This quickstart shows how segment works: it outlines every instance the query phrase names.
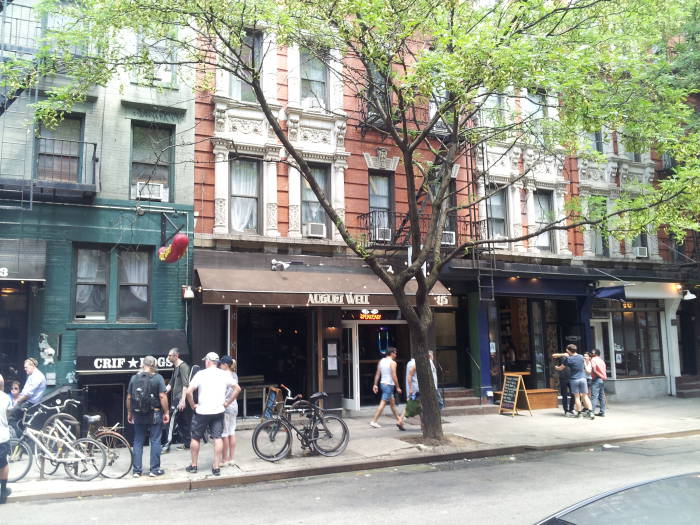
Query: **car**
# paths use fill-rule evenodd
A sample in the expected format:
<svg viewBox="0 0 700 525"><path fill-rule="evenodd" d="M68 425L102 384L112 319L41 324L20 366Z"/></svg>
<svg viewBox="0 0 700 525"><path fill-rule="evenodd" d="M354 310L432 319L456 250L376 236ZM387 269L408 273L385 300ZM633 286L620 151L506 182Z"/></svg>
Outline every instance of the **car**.
<svg viewBox="0 0 700 525"><path fill-rule="evenodd" d="M700 523L700 472L660 478L631 485L603 493L573 505L537 523L537 525L588 525L611 524L620 525L629 524L642 525L646 524L683 525Z"/></svg>

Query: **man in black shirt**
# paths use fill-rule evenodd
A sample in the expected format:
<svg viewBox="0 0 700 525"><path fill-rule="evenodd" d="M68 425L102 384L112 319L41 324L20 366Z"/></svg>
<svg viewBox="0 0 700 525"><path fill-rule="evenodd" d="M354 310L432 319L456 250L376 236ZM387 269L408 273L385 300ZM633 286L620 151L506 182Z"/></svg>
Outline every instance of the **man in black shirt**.
<svg viewBox="0 0 700 525"><path fill-rule="evenodd" d="M563 368L559 369L558 374L560 393L562 400L562 409L563 407L565 417L573 417L574 400L570 386L570 379L571 375L568 367L564 366ZM558 359L556 365L558 367L563 365L562 359Z"/></svg>
<svg viewBox="0 0 700 525"><path fill-rule="evenodd" d="M186 401L186 392L189 385L190 366L181 359L178 348L170 348L167 358L174 366L173 374L166 388L166 392L171 394L171 408L173 412L168 434L168 441L164 448L164 452L169 452L174 430L176 425L182 442L178 449L188 449L190 445L191 437L190 433L191 421L193 413Z"/></svg>

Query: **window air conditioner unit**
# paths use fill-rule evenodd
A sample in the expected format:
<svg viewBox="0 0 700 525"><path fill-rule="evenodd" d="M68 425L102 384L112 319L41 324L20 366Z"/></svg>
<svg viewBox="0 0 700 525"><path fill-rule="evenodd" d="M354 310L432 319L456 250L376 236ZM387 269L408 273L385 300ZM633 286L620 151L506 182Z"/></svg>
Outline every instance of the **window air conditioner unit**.
<svg viewBox="0 0 700 525"><path fill-rule="evenodd" d="M443 231L442 234L441 243L442 245L451 246L455 245L456 240L456 236L454 231Z"/></svg>
<svg viewBox="0 0 700 525"><path fill-rule="evenodd" d="M326 225L322 223L308 223L304 225L304 236L311 238L326 238Z"/></svg>
<svg viewBox="0 0 700 525"><path fill-rule="evenodd" d="M636 258L648 258L648 248L643 246L633 247L633 251Z"/></svg>
<svg viewBox="0 0 700 525"><path fill-rule="evenodd" d="M137 182L137 193L135 198L139 199L157 201L163 201L163 193L164 185L161 183Z"/></svg>
<svg viewBox="0 0 700 525"><path fill-rule="evenodd" d="M378 227L374 229L373 236L373 240L379 242L390 242L392 238L392 230L389 228Z"/></svg>

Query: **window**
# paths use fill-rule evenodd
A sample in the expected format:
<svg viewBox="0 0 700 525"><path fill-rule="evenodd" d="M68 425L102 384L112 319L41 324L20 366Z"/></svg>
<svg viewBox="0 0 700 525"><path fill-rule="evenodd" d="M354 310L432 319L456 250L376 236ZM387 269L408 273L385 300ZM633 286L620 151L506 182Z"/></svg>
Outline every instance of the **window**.
<svg viewBox="0 0 700 525"><path fill-rule="evenodd" d="M133 123L132 128L132 155L131 178L131 198L139 200L170 201L171 158L172 154L172 128L159 126L155 124L145 124Z"/></svg>
<svg viewBox="0 0 700 525"><path fill-rule="evenodd" d="M602 131L597 131L589 134L590 142L593 150L599 153L604 153L604 140Z"/></svg>
<svg viewBox="0 0 700 525"><path fill-rule="evenodd" d="M261 63L262 57L263 33L259 31L247 31L246 35L243 39L240 54L241 60L246 67L255 69L259 67ZM257 100L254 92L251 86L245 81L231 75L230 97L245 102L256 102ZM251 72L240 69L241 76L250 81L252 78Z"/></svg>
<svg viewBox="0 0 700 525"><path fill-rule="evenodd" d="M138 38L138 45L140 56L147 56L152 63L142 67L134 81L142 81L148 85L171 86L175 84L175 53L171 44L166 38L155 40L139 35Z"/></svg>
<svg viewBox="0 0 700 525"><path fill-rule="evenodd" d="M121 248L117 250L104 246L87 246L76 248L76 289L74 313L75 320L94 321L129 321L150 319L150 308L151 256L149 251ZM116 310L111 310L108 297L117 295Z"/></svg>
<svg viewBox="0 0 700 525"><path fill-rule="evenodd" d="M488 192L495 192L486 200L487 216L487 233L490 238L503 238L507 236L507 200L506 191L505 187L497 191L497 188L491 187Z"/></svg>
<svg viewBox="0 0 700 525"><path fill-rule="evenodd" d="M368 77L367 102L367 120L371 123L377 125L384 124L379 122L381 118L378 108L384 108L386 114L391 116L391 108L387 101L390 97L388 81L387 77L374 66L370 65Z"/></svg>
<svg viewBox="0 0 700 525"><path fill-rule="evenodd" d="M544 133L545 123L548 115L547 100L546 93L542 90L533 89L528 91L526 110L523 118L527 123L527 125L530 130L534 140L544 143L547 139Z"/></svg>
<svg viewBox="0 0 700 525"><path fill-rule="evenodd" d="M131 251L123 250L118 253L119 287L118 319L149 319L149 267L149 254L144 251Z"/></svg>
<svg viewBox="0 0 700 525"><path fill-rule="evenodd" d="M107 285L109 277L109 250L102 248L82 248L77 250L76 279L75 319L98 320L105 320L107 311Z"/></svg>
<svg viewBox="0 0 700 525"><path fill-rule="evenodd" d="M307 49L301 47L300 54L301 94L301 102L303 107L313 107L326 108L328 105L328 70L327 66L322 60L315 56Z"/></svg>
<svg viewBox="0 0 700 525"><path fill-rule="evenodd" d="M254 159L236 159L231 164L231 179L230 220L232 231L244 233L259 233L259 202L261 161Z"/></svg>
<svg viewBox="0 0 700 525"><path fill-rule="evenodd" d="M552 192L542 191L535 191L534 195L535 207L535 215L536 227L538 230L552 223L554 219L553 215L552 196ZM534 238L535 247L542 251L552 251L553 247L552 239L553 235L552 230L539 235Z"/></svg>
<svg viewBox="0 0 700 525"><path fill-rule="evenodd" d="M642 233L639 236L635 237L632 241L632 247L635 248L639 247L648 248L648 236L646 233Z"/></svg>
<svg viewBox="0 0 700 525"><path fill-rule="evenodd" d="M615 356L616 377L629 377L659 375L663 375L663 367L659 313L661 309L656 301L626 301L623 309L615 303L611 302L614 309L612 313Z"/></svg>
<svg viewBox="0 0 700 525"><path fill-rule="evenodd" d="M67 117L54 129L46 128L42 123L37 140L37 179L51 181L78 183L82 182L81 161L83 152L82 135L82 119L75 117Z"/></svg>
<svg viewBox="0 0 700 525"><path fill-rule="evenodd" d="M321 224L326 225L326 218L325 211L322 207L307 181L302 177L301 205L302 209L302 227L312 224L316 225ZM310 167L312 176L324 193L328 196L329 184L329 167L325 166L312 166ZM326 237L327 235L320 235L319 230L314 230L312 236ZM307 228L305 235L309 236L312 230Z"/></svg>
<svg viewBox="0 0 700 525"><path fill-rule="evenodd" d="M372 224L373 228L390 228L392 223L391 218L391 179L389 175L383 174L369 174L369 205L372 216Z"/></svg>
<svg viewBox="0 0 700 525"><path fill-rule="evenodd" d="M609 256L608 236L605 230L605 223L591 227L591 241L594 254L600 256ZM596 196L589 199L589 215L591 220L598 220L604 217L607 213L607 198Z"/></svg>
<svg viewBox="0 0 700 525"><path fill-rule="evenodd" d="M642 158L641 153L635 152L626 152L626 155L629 160L636 163L640 163L642 162Z"/></svg>

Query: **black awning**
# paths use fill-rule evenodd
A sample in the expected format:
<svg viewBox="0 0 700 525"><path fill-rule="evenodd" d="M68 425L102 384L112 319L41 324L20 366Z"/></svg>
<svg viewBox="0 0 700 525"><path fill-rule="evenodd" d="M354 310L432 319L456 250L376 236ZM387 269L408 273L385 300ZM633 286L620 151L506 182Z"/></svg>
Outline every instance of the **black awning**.
<svg viewBox="0 0 700 525"><path fill-rule="evenodd" d="M141 358L150 355L156 357L159 369L173 369L166 357L169 350L176 346L184 358L189 355L189 349L185 332L181 330L79 330L77 334L76 361L76 372L83 374L92 374L137 372L141 366Z"/></svg>
<svg viewBox="0 0 700 525"><path fill-rule="evenodd" d="M0 238L0 281L7 280L45 281L46 251L46 241L38 239L16 239Z"/></svg>

